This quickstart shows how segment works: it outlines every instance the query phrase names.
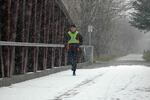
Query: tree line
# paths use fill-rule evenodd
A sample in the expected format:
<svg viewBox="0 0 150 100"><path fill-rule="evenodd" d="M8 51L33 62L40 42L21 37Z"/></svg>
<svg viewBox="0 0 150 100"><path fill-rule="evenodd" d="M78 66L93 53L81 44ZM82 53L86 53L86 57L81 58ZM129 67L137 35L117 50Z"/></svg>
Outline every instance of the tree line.
<svg viewBox="0 0 150 100"><path fill-rule="evenodd" d="M95 49L94 50L95 57L98 57L102 55L111 55L116 54L116 55L120 53L121 54L125 54L129 52L130 52L130 50L125 48L131 48L131 44L135 41L131 39L128 41L132 42L129 44L125 41L122 44L122 40L125 40L122 34L121 31L122 31L120 27L119 29L118 21L122 19L126 19L126 12L130 9L132 8L132 2L134 1L130 2L125 0L75 0L71 1L67 0L63 0L66 1L68 3L69 11L71 15L75 19L74 22L78 25L80 30L84 37L84 44L89 44L89 38L88 29L88 25L92 25L94 28L92 34L92 45L93 45ZM125 43L126 45L123 49L122 47ZM77 15L77 17L76 18L73 16ZM135 36L131 35L132 38L135 38L133 37ZM115 43L116 41L117 43L117 44Z"/></svg>

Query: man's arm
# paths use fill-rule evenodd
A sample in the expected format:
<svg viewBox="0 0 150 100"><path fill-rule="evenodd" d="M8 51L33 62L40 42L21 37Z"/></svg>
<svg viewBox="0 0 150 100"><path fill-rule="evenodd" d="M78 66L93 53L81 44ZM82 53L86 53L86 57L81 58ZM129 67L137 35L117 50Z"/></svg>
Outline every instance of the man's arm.
<svg viewBox="0 0 150 100"><path fill-rule="evenodd" d="M66 33L64 35L64 45L66 50L70 49L69 48L68 42L69 40L69 35L70 34Z"/></svg>
<svg viewBox="0 0 150 100"><path fill-rule="evenodd" d="M68 33L65 33L64 36L64 44L67 44L69 40L69 36Z"/></svg>
<svg viewBox="0 0 150 100"><path fill-rule="evenodd" d="M79 44L82 45L83 43L83 38L81 34L78 34L78 38L80 42Z"/></svg>

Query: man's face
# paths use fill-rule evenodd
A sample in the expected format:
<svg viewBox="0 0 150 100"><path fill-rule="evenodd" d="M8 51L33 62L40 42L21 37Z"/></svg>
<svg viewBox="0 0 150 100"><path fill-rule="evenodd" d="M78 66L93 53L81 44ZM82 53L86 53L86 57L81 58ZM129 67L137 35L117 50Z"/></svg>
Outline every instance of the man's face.
<svg viewBox="0 0 150 100"><path fill-rule="evenodd" d="M71 27L70 31L71 29L71 32L76 32L76 27Z"/></svg>

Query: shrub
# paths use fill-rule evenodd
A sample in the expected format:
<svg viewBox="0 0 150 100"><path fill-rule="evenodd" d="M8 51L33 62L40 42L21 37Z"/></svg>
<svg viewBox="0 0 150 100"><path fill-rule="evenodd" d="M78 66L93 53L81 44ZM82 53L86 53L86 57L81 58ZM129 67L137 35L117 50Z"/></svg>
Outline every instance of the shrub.
<svg viewBox="0 0 150 100"><path fill-rule="evenodd" d="M150 62L150 50L146 51L145 51L143 55L144 60Z"/></svg>

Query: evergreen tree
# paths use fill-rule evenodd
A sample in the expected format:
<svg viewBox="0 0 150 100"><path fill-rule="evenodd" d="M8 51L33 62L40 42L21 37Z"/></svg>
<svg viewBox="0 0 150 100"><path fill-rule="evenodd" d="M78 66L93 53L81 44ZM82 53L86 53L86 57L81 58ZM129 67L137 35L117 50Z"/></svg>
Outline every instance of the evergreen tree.
<svg viewBox="0 0 150 100"><path fill-rule="evenodd" d="M150 31L150 0L137 0L133 3L133 7L135 11L132 13L131 12L132 17L130 22L132 26L133 26L141 30L149 32L147 31Z"/></svg>

